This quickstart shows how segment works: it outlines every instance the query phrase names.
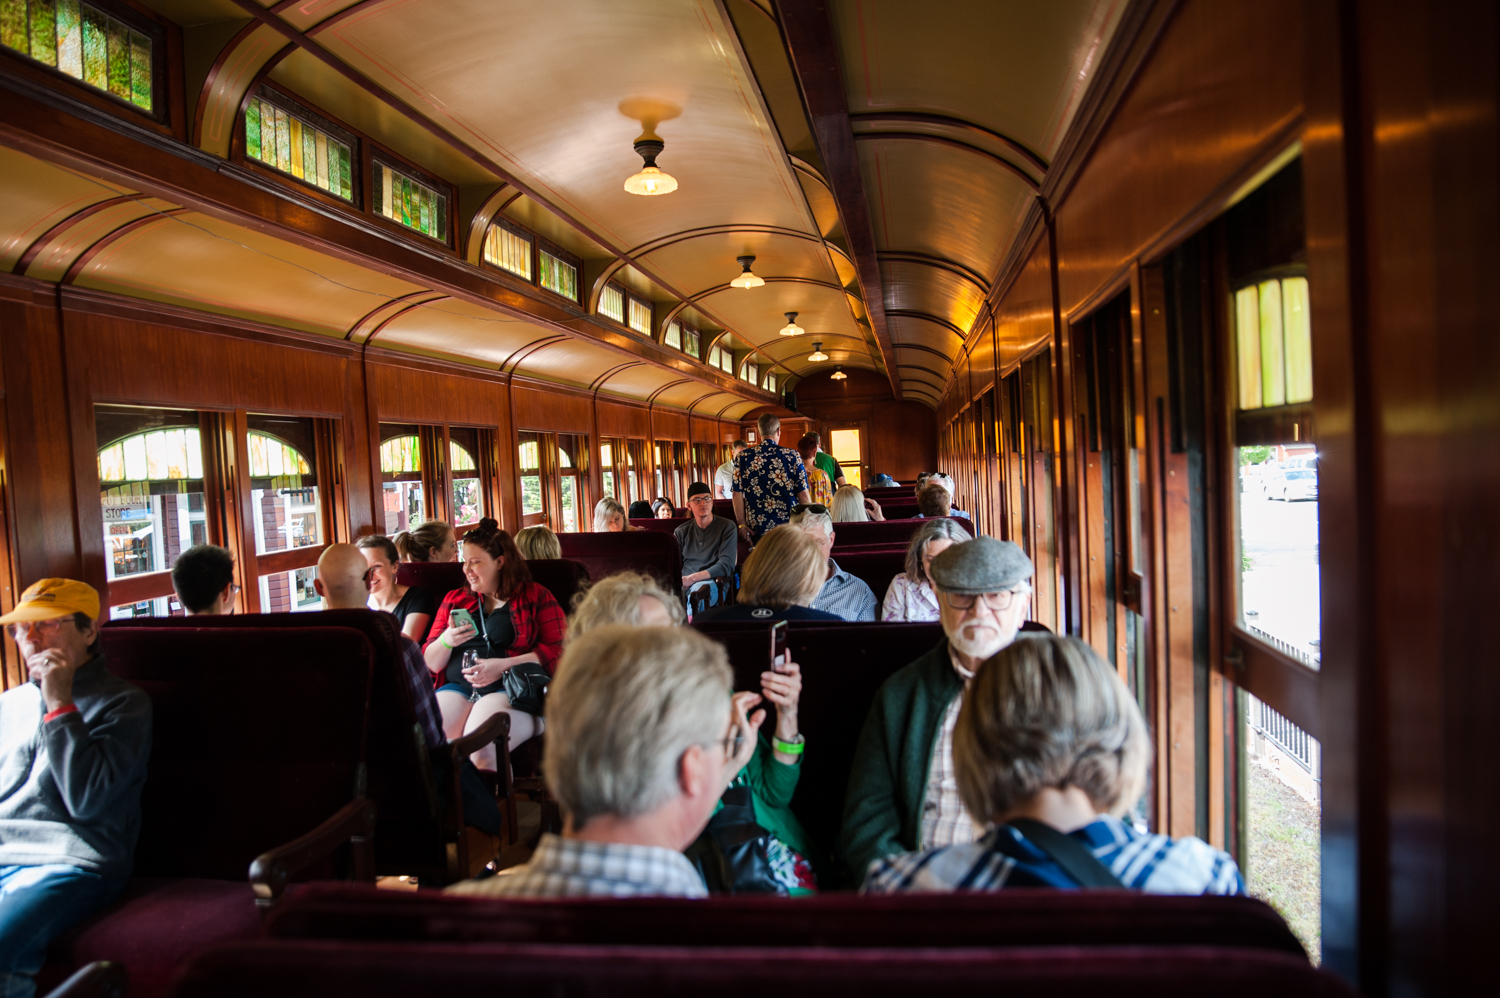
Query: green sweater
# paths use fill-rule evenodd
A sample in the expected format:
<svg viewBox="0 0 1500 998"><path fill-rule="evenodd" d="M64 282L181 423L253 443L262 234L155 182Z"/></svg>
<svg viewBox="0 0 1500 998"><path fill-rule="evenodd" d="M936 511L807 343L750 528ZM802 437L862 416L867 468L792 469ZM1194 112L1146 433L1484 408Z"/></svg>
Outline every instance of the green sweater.
<svg viewBox="0 0 1500 998"><path fill-rule="evenodd" d="M858 742L845 803L841 843L843 859L855 887L861 885L871 863L887 856L920 848L922 814L933 753L946 708L964 688L951 663L947 640L943 638L935 648L891 676L878 690Z"/></svg>
<svg viewBox="0 0 1500 998"><path fill-rule="evenodd" d="M757 823L772 833L785 845L805 858L811 857L804 829L789 807L800 777L800 762L789 765L776 760L769 740L762 733L758 739L757 750L732 783L748 785L751 789Z"/></svg>

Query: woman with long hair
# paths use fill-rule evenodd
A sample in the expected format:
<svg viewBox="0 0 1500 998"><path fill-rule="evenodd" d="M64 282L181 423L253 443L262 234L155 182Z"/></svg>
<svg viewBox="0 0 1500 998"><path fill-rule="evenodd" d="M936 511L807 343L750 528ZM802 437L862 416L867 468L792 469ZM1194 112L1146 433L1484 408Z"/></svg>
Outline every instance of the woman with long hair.
<svg viewBox="0 0 1500 998"><path fill-rule="evenodd" d="M817 542L800 527L785 524L768 530L757 543L743 565L736 604L713 608L695 617L695 621L740 620L773 622L779 620L844 620L838 615L810 608L827 578L827 563Z"/></svg>
<svg viewBox="0 0 1500 998"><path fill-rule="evenodd" d="M593 532L623 532L631 529L627 519L625 507L615 498L607 496L599 500L594 509L593 520Z"/></svg>
<svg viewBox="0 0 1500 998"><path fill-rule="evenodd" d="M860 488L850 485L841 486L835 493L829 511L835 523L850 522L885 521L879 502L866 497Z"/></svg>
<svg viewBox="0 0 1500 998"><path fill-rule="evenodd" d="M430 623L437 607L437 597L425 587L401 585L397 580L397 565L400 559L396 546L390 539L382 535L368 535L358 539L356 544L369 566L369 592L368 607L392 613L396 618L403 634L414 641L420 642L427 636Z"/></svg>
<svg viewBox="0 0 1500 998"><path fill-rule="evenodd" d="M468 586L448 593L439 606L423 654L434 679L446 736L452 740L474 730L500 711L511 713L509 745L512 749L545 730L541 715L514 709L505 691L504 673L526 663L538 663L550 674L554 669L565 639L565 615L550 592L534 581L510 534L487 517L463 536L460 556ZM492 745L472 755L475 766L494 771L498 766Z"/></svg>
<svg viewBox="0 0 1500 998"><path fill-rule="evenodd" d="M429 520L414 529L397 533L392 539L402 562L451 562L457 560L457 546L454 528L448 523L438 520Z"/></svg>

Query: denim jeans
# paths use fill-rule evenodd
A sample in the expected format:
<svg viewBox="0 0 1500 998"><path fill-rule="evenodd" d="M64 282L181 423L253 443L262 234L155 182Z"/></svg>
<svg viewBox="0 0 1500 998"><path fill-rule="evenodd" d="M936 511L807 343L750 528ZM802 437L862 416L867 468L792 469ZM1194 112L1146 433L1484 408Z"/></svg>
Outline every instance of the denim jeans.
<svg viewBox="0 0 1500 998"><path fill-rule="evenodd" d="M34 975L42 968L47 947L51 940L112 900L125 884L124 878L109 878L69 865L42 865L38 866L0 866L0 998L31 998L35 992Z"/></svg>
<svg viewBox="0 0 1500 998"><path fill-rule="evenodd" d="M693 593L707 589L709 602L711 606L716 604L720 598L720 583L713 580L705 580L690 586L684 594L690 613L692 604L691 597Z"/></svg>

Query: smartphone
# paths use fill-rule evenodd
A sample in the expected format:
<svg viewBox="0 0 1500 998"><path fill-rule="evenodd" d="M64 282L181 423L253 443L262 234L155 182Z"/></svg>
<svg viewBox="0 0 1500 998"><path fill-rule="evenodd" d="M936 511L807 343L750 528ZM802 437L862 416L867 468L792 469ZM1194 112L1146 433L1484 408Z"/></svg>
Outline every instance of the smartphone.
<svg viewBox="0 0 1500 998"><path fill-rule="evenodd" d="M783 620L774 623L771 628L771 671L776 672L782 671L780 667L786 664L787 639L788 627L787 621Z"/></svg>
<svg viewBox="0 0 1500 998"><path fill-rule="evenodd" d="M449 623L451 627L457 627L466 622L477 633L478 630L477 625L472 615L466 609L460 608L456 608L449 611Z"/></svg>

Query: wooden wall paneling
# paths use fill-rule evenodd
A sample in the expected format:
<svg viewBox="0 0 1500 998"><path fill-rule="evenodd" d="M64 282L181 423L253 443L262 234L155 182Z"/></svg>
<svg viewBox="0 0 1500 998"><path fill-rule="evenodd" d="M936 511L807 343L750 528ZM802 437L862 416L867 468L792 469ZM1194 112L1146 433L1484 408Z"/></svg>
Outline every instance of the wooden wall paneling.
<svg viewBox="0 0 1500 998"><path fill-rule="evenodd" d="M82 580L94 587L103 598L108 595L104 540L101 525L103 520L102 503L97 485L98 479L97 443L90 379L91 355L80 332L72 328L67 311L58 308L57 319L61 335L68 424L71 431L72 478L76 530L76 542Z"/></svg>
<svg viewBox="0 0 1500 998"><path fill-rule="evenodd" d="M386 528L384 514L383 476L380 464L379 424L381 420L381 381L382 366L371 363L366 350L362 350L358 372L358 410L361 417L357 423L351 419L345 421L346 438L357 437L348 453L355 458L350 461L350 467L357 465L362 471L362 487L357 493L363 497L362 505L366 507L365 516L354 516L358 534L383 534ZM351 495L357 494L351 487Z"/></svg>
<svg viewBox="0 0 1500 998"><path fill-rule="evenodd" d="M655 438L663 440L688 441L688 426L686 414L680 412L658 408L653 408L652 415L654 426ZM784 431L782 440L786 441L786 435ZM792 442L787 446L795 446Z"/></svg>
<svg viewBox="0 0 1500 998"><path fill-rule="evenodd" d="M576 395L562 391L550 391L528 386L518 385L512 388L518 429L587 434L593 423L590 398L585 395Z"/></svg>
<svg viewBox="0 0 1500 998"><path fill-rule="evenodd" d="M235 561L234 580L241 588L234 605L236 612L248 612L249 590L252 580L246 573L244 522L238 516L239 463L235 434L237 420L235 412L205 411L199 414L200 438L203 447L204 495L209 540L227 549Z"/></svg>
<svg viewBox="0 0 1500 998"><path fill-rule="evenodd" d="M13 546L16 535L10 500L11 467L9 461L9 436L6 421L7 415L5 406L0 403L0 530L4 531L0 539L0 611L7 612L14 608L18 591L14 570ZM9 636L0 637L0 692L26 681L28 674L23 668L18 649Z"/></svg>
<svg viewBox="0 0 1500 998"><path fill-rule="evenodd" d="M642 439L647 438L650 432L649 415L644 407L631 406L599 399L595 404L598 414L599 433L601 437L632 437Z"/></svg>
<svg viewBox="0 0 1500 998"><path fill-rule="evenodd" d="M476 370L467 373L457 365L438 367L416 366L424 360L373 356L368 358L370 385L382 420L387 422L444 423L472 426L497 426L502 422L505 403L505 386L499 376Z"/></svg>

